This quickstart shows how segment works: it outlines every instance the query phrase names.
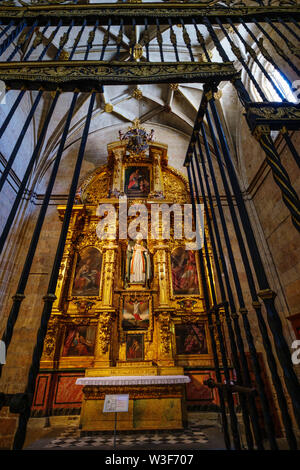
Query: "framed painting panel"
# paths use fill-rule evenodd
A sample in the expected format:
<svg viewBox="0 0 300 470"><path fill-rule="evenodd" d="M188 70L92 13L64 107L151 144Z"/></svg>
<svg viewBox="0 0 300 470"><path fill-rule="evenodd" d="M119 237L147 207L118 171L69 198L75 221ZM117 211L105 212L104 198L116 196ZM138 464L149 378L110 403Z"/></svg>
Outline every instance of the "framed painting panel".
<svg viewBox="0 0 300 470"><path fill-rule="evenodd" d="M130 335L126 335L126 360L131 361L142 361L144 358L144 335L140 334L134 334Z"/></svg>
<svg viewBox="0 0 300 470"><path fill-rule="evenodd" d="M96 326L81 326L71 325L67 327L65 336L61 355L65 357L76 356L93 356L94 354L96 331Z"/></svg>
<svg viewBox="0 0 300 470"><path fill-rule="evenodd" d="M175 327L176 347L176 351L177 355L200 354L208 354L207 337L206 339L205 323L196 323L194 324L176 324Z"/></svg>
<svg viewBox="0 0 300 470"><path fill-rule="evenodd" d="M102 254L97 248L93 247L86 247L77 254L76 264L73 283L71 293L71 295L76 296L95 296L99 295L101 274L102 258Z"/></svg>
<svg viewBox="0 0 300 470"><path fill-rule="evenodd" d="M149 167L140 165L141 166L129 166L125 168L124 182L124 190L125 194L129 197L147 197L150 191L150 187L151 183L150 178L150 171Z"/></svg>
<svg viewBox="0 0 300 470"><path fill-rule="evenodd" d="M187 250L183 247L176 247L171 253L171 263L172 285L173 295L200 295L199 284L199 280L197 264L195 251Z"/></svg>
<svg viewBox="0 0 300 470"><path fill-rule="evenodd" d="M122 327L123 331L136 330L146 330L149 328L150 318L150 299L146 297L129 297L125 296L123 300L122 319Z"/></svg>

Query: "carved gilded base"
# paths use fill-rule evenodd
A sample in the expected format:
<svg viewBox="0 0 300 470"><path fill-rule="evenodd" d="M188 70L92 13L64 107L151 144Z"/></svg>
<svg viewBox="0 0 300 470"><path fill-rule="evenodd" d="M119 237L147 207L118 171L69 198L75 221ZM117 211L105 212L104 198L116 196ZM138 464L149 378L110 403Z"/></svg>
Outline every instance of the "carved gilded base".
<svg viewBox="0 0 300 470"><path fill-rule="evenodd" d="M110 368L112 365L112 361L108 360L103 360L99 359L94 361L94 366L97 370L98 369L102 370L102 368ZM92 370L94 370L93 368Z"/></svg>
<svg viewBox="0 0 300 470"><path fill-rule="evenodd" d="M124 361L118 361L116 367L111 367L104 365L99 367L95 367L86 369L85 376L88 377L98 377L121 376L128 376L167 375L184 375L184 371L183 367L164 365L160 367L152 364L152 361L141 361L133 363L129 363Z"/></svg>
<svg viewBox="0 0 300 470"><path fill-rule="evenodd" d="M83 390L84 396L80 422L83 431L105 431L114 429L114 413L103 413L104 398L106 394L129 394L129 412L118 413L117 420L117 430L146 430L169 429L182 429L185 414L183 402L184 390L184 385L178 384L171 385L116 386L86 386Z"/></svg>

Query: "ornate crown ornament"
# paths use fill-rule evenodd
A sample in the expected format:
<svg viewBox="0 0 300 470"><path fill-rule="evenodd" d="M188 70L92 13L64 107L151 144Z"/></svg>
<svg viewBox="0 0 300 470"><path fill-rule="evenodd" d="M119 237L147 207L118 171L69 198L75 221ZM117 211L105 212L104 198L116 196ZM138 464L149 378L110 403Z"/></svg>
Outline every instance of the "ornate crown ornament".
<svg viewBox="0 0 300 470"><path fill-rule="evenodd" d="M145 151L149 147L148 143L153 141L154 132L153 128L149 134L145 129L146 128L141 127L138 119L135 119L132 126L130 126L127 132L123 135L121 131L119 131L119 137L121 141L127 141L126 149L131 152L138 153Z"/></svg>

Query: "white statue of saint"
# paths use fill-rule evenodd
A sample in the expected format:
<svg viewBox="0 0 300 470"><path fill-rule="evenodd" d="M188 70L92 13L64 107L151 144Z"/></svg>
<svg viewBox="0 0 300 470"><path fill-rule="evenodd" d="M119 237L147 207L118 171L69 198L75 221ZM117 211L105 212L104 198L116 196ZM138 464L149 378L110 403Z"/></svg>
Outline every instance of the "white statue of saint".
<svg viewBox="0 0 300 470"><path fill-rule="evenodd" d="M129 270L130 268L129 277L129 283L144 283L149 280L151 271L150 258L147 249L143 246L142 241L142 234L138 235L136 241L132 250L132 257L131 255Z"/></svg>

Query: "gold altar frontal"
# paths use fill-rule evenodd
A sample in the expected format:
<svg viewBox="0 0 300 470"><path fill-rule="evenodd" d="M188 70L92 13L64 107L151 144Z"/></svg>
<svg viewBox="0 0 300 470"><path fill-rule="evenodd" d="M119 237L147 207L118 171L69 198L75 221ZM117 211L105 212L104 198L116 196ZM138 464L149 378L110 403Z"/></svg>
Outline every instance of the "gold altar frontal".
<svg viewBox="0 0 300 470"><path fill-rule="evenodd" d="M84 397L81 411L80 426L82 431L109 431L114 429L115 413L103 413L105 395L129 394L129 405L128 412L121 412L117 414L117 430L149 430L182 429L186 421L186 414L184 397L185 395L185 383L178 384L173 384L126 385L104 385L98 386L88 385L83 388ZM127 366L110 368L111 369L99 370L92 369L87 372L86 376L93 375L93 377L111 375L115 376L122 375L129 369L130 373L129 377L134 375L142 377L144 375L169 375L169 376L183 374L183 368L177 367L169 367L159 368L151 366L145 361L135 364L134 371Z"/></svg>

